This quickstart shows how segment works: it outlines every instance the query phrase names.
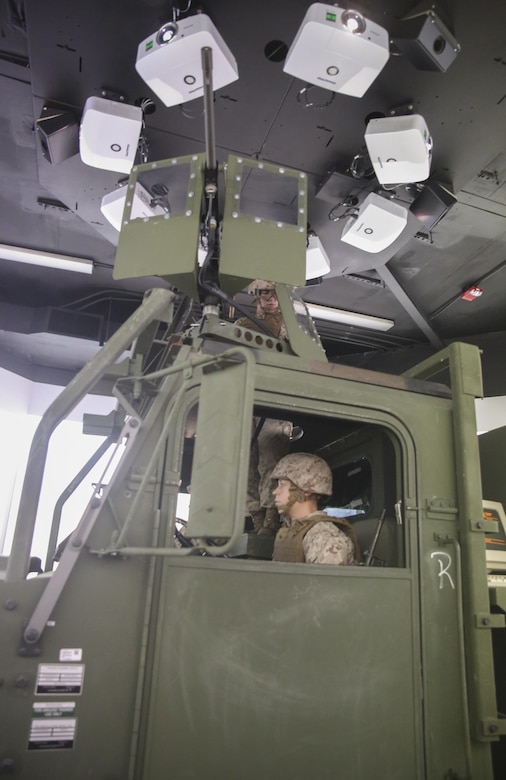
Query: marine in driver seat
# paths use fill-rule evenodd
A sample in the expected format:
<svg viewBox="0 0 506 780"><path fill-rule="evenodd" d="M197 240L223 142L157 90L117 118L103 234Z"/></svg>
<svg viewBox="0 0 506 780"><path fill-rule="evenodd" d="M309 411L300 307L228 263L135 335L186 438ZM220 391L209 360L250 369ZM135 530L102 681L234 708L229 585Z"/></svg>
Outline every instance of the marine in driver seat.
<svg viewBox="0 0 506 780"><path fill-rule="evenodd" d="M337 519L328 515L320 508L324 499L332 495L332 473L327 463L321 457L308 453L296 453L287 455L280 460L272 472L272 478L278 481L273 491L276 507L282 518L282 526L277 533L274 544L273 561L320 563L347 565L360 563L361 557L357 536L353 526L344 518Z"/></svg>

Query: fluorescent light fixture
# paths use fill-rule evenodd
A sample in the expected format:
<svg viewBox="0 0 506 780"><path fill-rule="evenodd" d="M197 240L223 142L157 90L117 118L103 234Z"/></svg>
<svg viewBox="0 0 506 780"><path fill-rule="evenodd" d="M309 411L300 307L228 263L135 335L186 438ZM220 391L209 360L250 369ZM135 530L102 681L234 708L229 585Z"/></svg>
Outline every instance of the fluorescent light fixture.
<svg viewBox="0 0 506 780"><path fill-rule="evenodd" d="M0 244L0 260L6 260L40 266L48 268L53 268L70 271L91 274L93 270L93 261L85 258L80 258L14 246L2 244Z"/></svg>
<svg viewBox="0 0 506 780"><path fill-rule="evenodd" d="M375 330L383 331L385 332L391 329L395 324L393 320L378 317L309 303L306 303L307 310L313 319L318 319ZM296 313L305 314L303 306L295 302L294 306Z"/></svg>

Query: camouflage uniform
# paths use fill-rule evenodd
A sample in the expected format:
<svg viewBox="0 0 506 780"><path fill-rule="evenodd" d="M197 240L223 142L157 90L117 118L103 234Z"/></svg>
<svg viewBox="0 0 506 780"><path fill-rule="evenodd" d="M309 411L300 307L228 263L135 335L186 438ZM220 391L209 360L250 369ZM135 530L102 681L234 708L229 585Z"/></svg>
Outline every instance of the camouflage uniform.
<svg viewBox="0 0 506 780"><path fill-rule="evenodd" d="M256 439L255 434L257 427L261 422L261 418L253 418L253 431L249 465L246 509L253 519L254 529L258 532L269 532L274 534L280 526L279 514L275 506L272 490L272 471L280 459L287 454L289 448L292 429L292 423L286 421L266 418Z"/></svg>
<svg viewBox="0 0 506 780"><path fill-rule="evenodd" d="M320 563L347 565L359 563L361 558L357 536L353 526L344 518L334 519L322 511L316 511L304 517L286 517L283 527L277 532L272 559L278 561ZM291 497L289 507L298 501L303 502L306 496L320 497L332 495L332 473L327 463L321 457L308 453L295 453L286 456L278 463L272 473L272 479L287 479L291 486Z"/></svg>
<svg viewBox="0 0 506 780"><path fill-rule="evenodd" d="M358 545L353 527L343 518L337 522L323 512L317 511L303 518L293 519L286 519L285 523L276 536L273 555L273 560L279 561L302 562L324 564L349 565L358 563Z"/></svg>
<svg viewBox="0 0 506 780"><path fill-rule="evenodd" d="M280 340L287 340L287 333L281 312L278 307L275 285L272 281L256 279L249 285L247 289L250 294L254 295L254 299L257 304L256 314L255 312L256 319L263 321L276 338ZM257 323L247 317L242 317L237 320L235 324L242 327L259 332L263 332ZM270 291L270 298L275 299L276 305L275 310L263 310L267 304L262 305L261 296L263 291Z"/></svg>
<svg viewBox="0 0 506 780"><path fill-rule="evenodd" d="M265 418L259 433L255 439L255 433L262 418L253 418L252 442L249 466L246 511L252 518L254 529L257 533L269 533L274 535L280 526L279 515L275 506L272 494L272 482L271 473L277 462L288 453L293 424L287 421ZM287 331L279 308L271 312L259 311L257 306L256 318L264 322L276 339L287 340ZM275 296L275 286L272 282L264 280L256 280L248 286L248 291L258 300L259 290L272 290ZM247 317L242 317L235 322L237 326L264 333L257 323Z"/></svg>

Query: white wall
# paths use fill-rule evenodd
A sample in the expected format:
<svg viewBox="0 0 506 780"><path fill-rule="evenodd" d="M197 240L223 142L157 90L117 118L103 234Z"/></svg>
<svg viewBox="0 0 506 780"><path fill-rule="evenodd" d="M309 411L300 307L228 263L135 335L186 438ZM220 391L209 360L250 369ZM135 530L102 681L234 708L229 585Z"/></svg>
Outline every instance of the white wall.
<svg viewBox="0 0 506 780"><path fill-rule="evenodd" d="M10 551L26 464L32 438L43 413L60 392L61 388L32 382L0 368L0 423L3 434L0 438L0 468L2 473L0 496L0 553L5 555ZM32 554L41 558L44 563L54 507L59 496L103 441L103 437L84 435L82 431L82 413L108 414L116 405L114 398L89 395L75 408L69 418L59 425L51 437L37 516ZM94 467L66 503L62 515L60 538L64 538L76 525L91 495L92 483L98 481L103 470L103 461Z"/></svg>
<svg viewBox="0 0 506 780"><path fill-rule="evenodd" d="M475 403L476 407L477 425L478 433L483 433L501 427L506 426L506 396L499 396L482 399L476 399Z"/></svg>

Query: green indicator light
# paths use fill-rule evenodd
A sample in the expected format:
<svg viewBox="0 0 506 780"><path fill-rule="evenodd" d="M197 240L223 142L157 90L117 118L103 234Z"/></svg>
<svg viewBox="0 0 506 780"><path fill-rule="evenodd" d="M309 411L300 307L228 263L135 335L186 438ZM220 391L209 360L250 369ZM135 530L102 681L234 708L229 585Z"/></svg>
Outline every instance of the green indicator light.
<svg viewBox="0 0 506 780"><path fill-rule="evenodd" d="M145 49L146 51L150 50L153 46L153 39L146 44Z"/></svg>
<svg viewBox="0 0 506 780"><path fill-rule="evenodd" d="M326 15L326 20L328 21L335 22L336 20L336 14L334 13L327 12Z"/></svg>

